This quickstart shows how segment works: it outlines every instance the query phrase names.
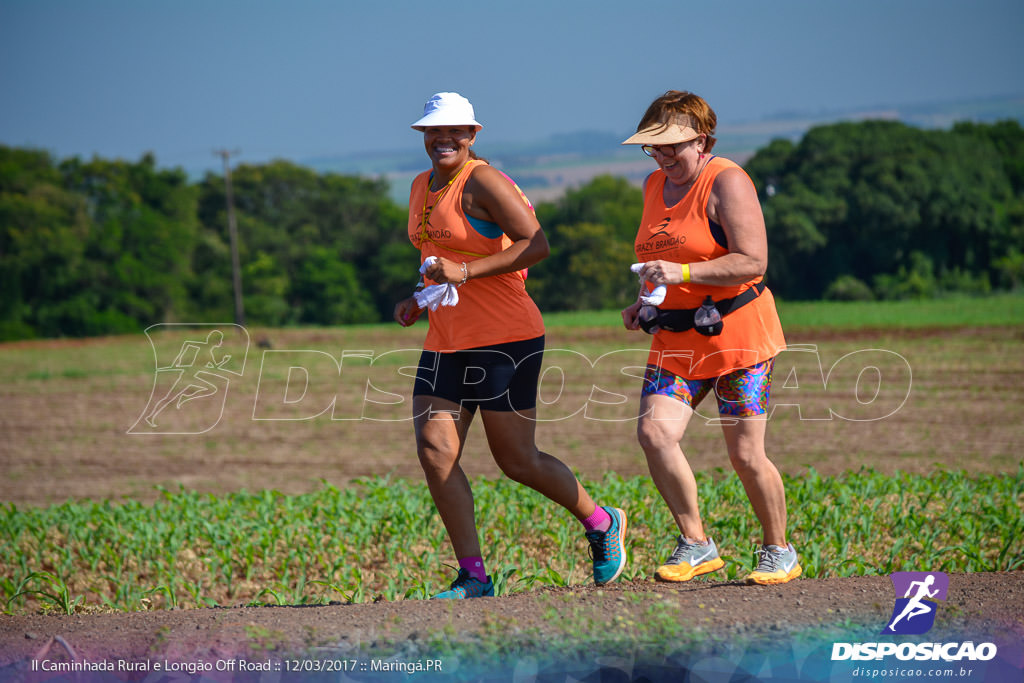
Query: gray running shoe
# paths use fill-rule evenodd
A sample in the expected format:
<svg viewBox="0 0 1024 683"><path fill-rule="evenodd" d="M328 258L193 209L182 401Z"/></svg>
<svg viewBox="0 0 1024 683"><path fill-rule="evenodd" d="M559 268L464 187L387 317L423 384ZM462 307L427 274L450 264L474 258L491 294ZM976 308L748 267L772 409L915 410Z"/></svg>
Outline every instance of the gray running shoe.
<svg viewBox="0 0 1024 683"><path fill-rule="evenodd" d="M767 585L785 583L801 575L802 569L798 562L797 554L791 543L784 548L776 545L764 545L757 551L759 556L757 568L746 578L747 583L753 583Z"/></svg>
<svg viewBox="0 0 1024 683"><path fill-rule="evenodd" d="M720 557L714 541L709 537L706 543L692 543L680 535L677 540L677 546L666 563L658 568L655 575L658 580L673 582L687 582L696 576L714 571L724 566L724 562Z"/></svg>

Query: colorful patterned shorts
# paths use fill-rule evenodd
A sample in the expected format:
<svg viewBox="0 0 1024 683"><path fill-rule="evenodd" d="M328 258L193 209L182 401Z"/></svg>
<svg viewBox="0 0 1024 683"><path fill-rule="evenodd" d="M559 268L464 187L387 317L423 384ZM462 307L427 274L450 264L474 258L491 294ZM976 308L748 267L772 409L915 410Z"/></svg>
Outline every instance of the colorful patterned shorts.
<svg viewBox="0 0 1024 683"><path fill-rule="evenodd" d="M694 409L714 387L719 412L721 416L750 417L767 413L771 383L771 374L774 363L773 358L748 368L737 370L721 377L706 379L686 379L654 365L647 365L642 395L661 395L676 399Z"/></svg>

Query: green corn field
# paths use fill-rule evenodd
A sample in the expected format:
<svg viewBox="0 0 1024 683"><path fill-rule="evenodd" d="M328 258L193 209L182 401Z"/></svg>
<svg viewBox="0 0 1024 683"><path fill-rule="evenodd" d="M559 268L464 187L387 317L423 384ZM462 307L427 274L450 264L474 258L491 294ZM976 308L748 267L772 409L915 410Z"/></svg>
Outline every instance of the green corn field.
<svg viewBox="0 0 1024 683"><path fill-rule="evenodd" d="M424 483L366 477L343 489L328 485L305 495L284 495L275 491L241 492L223 496L163 490L155 503L69 503L42 508L4 507L0 521L0 595L8 612L42 609L66 613L95 610L131 610L249 604L315 604L424 598L451 578L454 559ZM810 468L803 476L785 476L792 540L800 552L805 578L884 574L926 566L945 573L1024 569L1024 468L1009 476L969 476L962 472L938 472L931 476L886 476L870 470L823 478ZM586 541L577 522L539 494L506 480L477 479L474 483L481 538L499 595L546 585L566 586L590 581ZM596 499L625 507L630 518L625 580L645 580L674 544L674 525L649 478L608 475L601 481L587 483ZM708 534L716 538L726 563L725 579L738 579L749 567L760 532L738 479L721 471L698 476Z"/></svg>

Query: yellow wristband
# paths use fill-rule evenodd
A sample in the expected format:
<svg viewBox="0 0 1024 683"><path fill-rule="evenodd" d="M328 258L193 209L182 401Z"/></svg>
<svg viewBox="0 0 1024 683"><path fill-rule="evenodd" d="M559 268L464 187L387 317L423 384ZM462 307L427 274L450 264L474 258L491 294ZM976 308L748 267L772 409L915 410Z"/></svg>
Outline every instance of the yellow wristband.
<svg viewBox="0 0 1024 683"><path fill-rule="evenodd" d="M690 264L681 264L682 282L684 283L688 283L691 281L690 268Z"/></svg>

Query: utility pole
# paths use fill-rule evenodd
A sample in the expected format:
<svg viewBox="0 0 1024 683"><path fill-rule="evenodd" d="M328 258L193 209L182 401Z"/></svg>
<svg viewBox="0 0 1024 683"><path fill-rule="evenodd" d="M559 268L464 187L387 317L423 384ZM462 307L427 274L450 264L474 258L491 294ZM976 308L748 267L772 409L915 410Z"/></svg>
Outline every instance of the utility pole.
<svg viewBox="0 0 1024 683"><path fill-rule="evenodd" d="M235 324L245 326L245 320L242 293L242 287L238 246L237 225L235 216L229 158L240 153L239 150L229 151L225 149L215 150L214 154L222 157L224 169L228 225L232 266L232 276L234 296L234 310Z"/></svg>

